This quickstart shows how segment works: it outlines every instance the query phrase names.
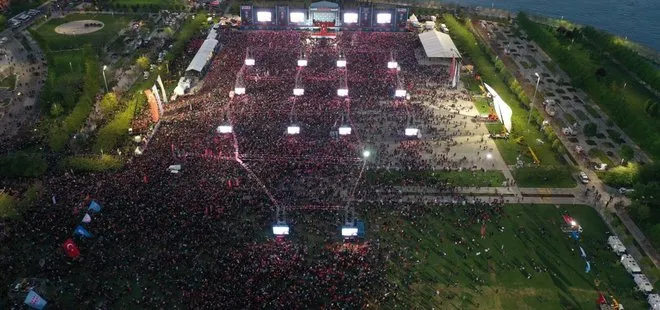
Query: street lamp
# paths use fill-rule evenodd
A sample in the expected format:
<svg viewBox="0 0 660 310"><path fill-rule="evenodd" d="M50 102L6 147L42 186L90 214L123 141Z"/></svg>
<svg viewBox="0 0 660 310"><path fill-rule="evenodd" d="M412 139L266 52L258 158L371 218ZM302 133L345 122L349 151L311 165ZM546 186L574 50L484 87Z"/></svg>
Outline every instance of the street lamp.
<svg viewBox="0 0 660 310"><path fill-rule="evenodd" d="M364 150L362 156L363 154L363 156L365 159L369 157L370 157L371 153L369 150Z"/></svg>
<svg viewBox="0 0 660 310"><path fill-rule="evenodd" d="M102 71L103 76L104 80L105 87L106 91L107 94L108 92L108 88L105 72L107 68L107 65L104 65Z"/></svg>
<svg viewBox="0 0 660 310"><path fill-rule="evenodd" d="M531 114L534 104L535 99L539 84L541 76L536 72L534 73L537 78L536 86L532 100L530 104L530 108L528 116L528 123L530 123L531 119Z"/></svg>

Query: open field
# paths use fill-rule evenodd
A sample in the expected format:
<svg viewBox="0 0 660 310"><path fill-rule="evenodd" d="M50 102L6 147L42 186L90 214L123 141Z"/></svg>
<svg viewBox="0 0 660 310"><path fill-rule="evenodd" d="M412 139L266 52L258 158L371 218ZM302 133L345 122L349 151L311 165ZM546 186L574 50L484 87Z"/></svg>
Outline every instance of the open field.
<svg viewBox="0 0 660 310"><path fill-rule="evenodd" d="M401 217L376 213L368 213L368 238L377 238L388 247L402 250L391 256L387 264L389 279L404 288L404 292L397 297L397 304L407 309L532 309L594 309L599 290L613 295L628 309L642 309L645 305L644 298L633 290L634 284L619 262L616 255L605 250L607 229L594 210L586 206L567 206L539 205L527 206L507 205L501 217L496 215L486 226L486 239L480 239L480 224L464 222L470 218L461 207L435 206L422 217ZM569 238L559 229L562 222L561 214L566 211L583 226L584 231L579 242ZM578 245L585 250L591 263L592 271L585 274L585 262L579 255ZM458 219L463 219L461 228L456 225ZM498 226L505 227L503 232L498 231ZM461 245L454 243L462 239Z"/></svg>
<svg viewBox="0 0 660 310"><path fill-rule="evenodd" d="M127 15L89 14L73 14L65 17L66 18L53 19L46 23L35 29L31 29L33 36L40 42L40 46L47 51L71 49L81 48L84 44L90 44L95 48L100 48L109 42L109 40L113 39L121 29L128 27L130 20L139 19L138 15L133 16ZM54 30L57 26L77 20L97 20L103 23L104 27L98 31L86 34L76 35L67 35L59 34Z"/></svg>

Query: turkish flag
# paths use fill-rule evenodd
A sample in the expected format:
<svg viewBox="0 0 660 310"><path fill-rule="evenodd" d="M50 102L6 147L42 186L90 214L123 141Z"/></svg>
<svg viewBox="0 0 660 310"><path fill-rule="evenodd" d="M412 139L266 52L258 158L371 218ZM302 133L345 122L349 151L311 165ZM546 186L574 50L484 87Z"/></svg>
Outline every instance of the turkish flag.
<svg viewBox="0 0 660 310"><path fill-rule="evenodd" d="M69 257L74 258L78 257L80 255L80 251L71 238L69 238L62 245L66 253Z"/></svg>
<svg viewBox="0 0 660 310"><path fill-rule="evenodd" d="M602 293L600 293L599 298L597 302L597 303L602 305L603 304L607 304L607 301L605 297Z"/></svg>

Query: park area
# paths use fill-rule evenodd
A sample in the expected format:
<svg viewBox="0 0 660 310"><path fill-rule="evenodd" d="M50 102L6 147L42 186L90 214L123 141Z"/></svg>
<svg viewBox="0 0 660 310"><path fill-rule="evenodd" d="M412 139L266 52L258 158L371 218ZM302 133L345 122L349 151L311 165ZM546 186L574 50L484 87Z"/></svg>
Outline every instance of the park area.
<svg viewBox="0 0 660 310"><path fill-rule="evenodd" d="M405 309L534 309L595 309L599 291L615 298L628 309L641 309L645 307L644 295L635 291L633 281L620 264L617 256L606 249L608 230L595 211L585 205L505 205L499 216L495 214L485 226L485 239L480 237L481 224L473 220L482 208L447 206L433 206L405 212L368 212L368 239L380 240L380 245L393 250L387 262L388 279L402 288L394 302ZM584 230L578 242L560 230L565 212L577 220ZM592 270L585 273L585 260L580 257L580 246L585 250Z"/></svg>

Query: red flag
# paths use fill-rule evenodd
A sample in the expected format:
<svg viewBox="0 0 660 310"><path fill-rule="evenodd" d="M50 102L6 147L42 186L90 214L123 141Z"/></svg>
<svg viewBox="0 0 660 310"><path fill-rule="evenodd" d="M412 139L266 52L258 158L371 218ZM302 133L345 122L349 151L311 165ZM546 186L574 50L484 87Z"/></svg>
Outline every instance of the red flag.
<svg viewBox="0 0 660 310"><path fill-rule="evenodd" d="M600 293L599 298L597 302L597 304L607 304L607 300L606 299L602 293Z"/></svg>
<svg viewBox="0 0 660 310"><path fill-rule="evenodd" d="M567 225L572 225L572 224L574 221L574 219L569 216L565 214L563 215L562 216L564 220Z"/></svg>
<svg viewBox="0 0 660 310"><path fill-rule="evenodd" d="M69 238L62 245L66 253L69 257L74 258L78 257L80 255L80 251L71 238Z"/></svg>

